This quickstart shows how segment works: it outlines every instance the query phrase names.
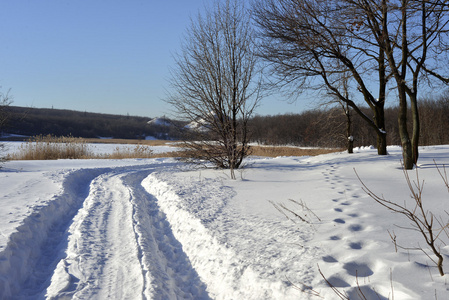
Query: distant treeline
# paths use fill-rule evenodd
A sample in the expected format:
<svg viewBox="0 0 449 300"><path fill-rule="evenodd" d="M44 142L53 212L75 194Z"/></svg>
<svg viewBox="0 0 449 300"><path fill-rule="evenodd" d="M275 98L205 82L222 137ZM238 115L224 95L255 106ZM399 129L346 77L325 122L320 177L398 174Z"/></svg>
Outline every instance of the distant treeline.
<svg viewBox="0 0 449 300"><path fill-rule="evenodd" d="M343 109L337 107L329 109L310 110L299 114L290 114L270 116L257 116L251 120L252 140L261 144L274 145L290 145L324 147L337 147L345 148L347 141L346 128L347 124ZM435 100L423 99L419 100L420 128L420 145L428 145L449 144L449 93ZM363 146L376 145L376 133L356 113L352 111L352 135L354 139L354 146ZM398 107L390 107L385 109L385 119L388 145L401 145L397 122ZM370 115L371 111L367 108L363 110L366 115Z"/></svg>
<svg viewBox="0 0 449 300"><path fill-rule="evenodd" d="M151 118L132 116L92 113L66 110L29 108L9 106L10 116L8 126L4 132L28 136L46 135L82 137L88 138L103 137L108 137L128 139L138 139L153 136L160 139L182 139L183 132L178 129L183 127L181 122L173 121L177 125L171 127L154 124L148 124ZM346 132L347 124L343 109L337 107L333 108L312 110L296 114L288 114L269 116L256 116L250 120L251 141L261 144L274 145L291 145L315 147L332 147L345 148L347 139ZM449 93L435 100L424 99L419 101L419 106L421 129L420 145L426 145L449 144ZM354 139L354 146L361 146L376 145L376 136L373 130L356 113L352 111L352 135ZM385 109L387 140L388 145L400 145L397 117L397 107L390 107ZM368 115L372 112L367 108L363 111Z"/></svg>
<svg viewBox="0 0 449 300"><path fill-rule="evenodd" d="M152 118L123 115L101 114L68 110L52 109L30 108L12 106L8 108L9 117L7 127L2 130L6 133L28 136L46 135L82 137L86 138L109 137L128 139L140 139L148 136L152 136L162 139L169 137L176 138L176 132L168 127L164 126L152 125L146 124Z"/></svg>

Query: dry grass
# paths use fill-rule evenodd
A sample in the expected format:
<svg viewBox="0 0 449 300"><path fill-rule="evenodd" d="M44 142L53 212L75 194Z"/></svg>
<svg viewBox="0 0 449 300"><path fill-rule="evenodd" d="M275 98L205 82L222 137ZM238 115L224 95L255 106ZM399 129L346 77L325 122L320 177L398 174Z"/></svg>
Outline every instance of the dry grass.
<svg viewBox="0 0 449 300"><path fill-rule="evenodd" d="M151 146L166 145L167 141L122 140L116 139L88 139L69 137L56 137L49 135L45 136L39 136L31 138L25 143L21 145L18 152L13 154L8 155L7 160L44 160L67 159L113 159L136 158L144 158L165 157L179 155L170 153L160 154L154 154L150 147ZM129 147L118 147L110 154L95 154L89 147L89 143L102 143L129 144Z"/></svg>
<svg viewBox="0 0 449 300"><path fill-rule="evenodd" d="M305 149L297 147L279 146L280 147L274 146L252 146L251 149L252 150L251 155L258 156L272 157L283 156L313 156L343 151L342 149L333 149L315 148Z"/></svg>
<svg viewBox="0 0 449 300"><path fill-rule="evenodd" d="M111 154L102 154L94 156L88 158L112 159L140 158L149 158L170 157L179 157L183 155L182 152L184 151L179 151L160 153L154 153L151 148L147 145L143 145L137 144L139 145L128 146L130 147L122 148L116 147Z"/></svg>
<svg viewBox="0 0 449 300"><path fill-rule="evenodd" d="M94 143L109 144L127 144L138 145L157 146L161 146L166 145L172 143L172 141L162 140L151 140L129 139L108 139L88 138L83 138L83 140L87 143L91 143L96 144Z"/></svg>
<svg viewBox="0 0 449 300"><path fill-rule="evenodd" d="M30 139L20 147L19 151L6 157L7 160L44 160L67 159L114 159L137 158L176 157L185 157L186 153L182 150L178 151L156 154L151 150L150 146L158 146L170 144L170 141L156 140L136 140L114 139L89 139L69 137L56 137L48 135L34 137ZM308 149L304 149L296 147L280 146L251 146L252 151L251 155L258 156L272 157L283 156L313 156L335 152L343 150L341 149L322 149L316 148ZM95 154L88 145L93 143L120 144L126 144L130 147L118 147L110 154ZM181 146L181 144L173 144L173 146Z"/></svg>
<svg viewBox="0 0 449 300"><path fill-rule="evenodd" d="M67 137L56 137L49 135L45 136L39 136L31 138L28 142L21 145L18 152L7 157L8 160L44 160L67 159L78 159L87 158L93 155L85 141L81 138Z"/></svg>
<svg viewBox="0 0 449 300"><path fill-rule="evenodd" d="M153 152L150 147L151 146L141 145L134 145L136 146L131 146L124 148L122 148L116 147L111 154L100 154L89 158L95 158L114 159L137 158L153 158L154 156Z"/></svg>

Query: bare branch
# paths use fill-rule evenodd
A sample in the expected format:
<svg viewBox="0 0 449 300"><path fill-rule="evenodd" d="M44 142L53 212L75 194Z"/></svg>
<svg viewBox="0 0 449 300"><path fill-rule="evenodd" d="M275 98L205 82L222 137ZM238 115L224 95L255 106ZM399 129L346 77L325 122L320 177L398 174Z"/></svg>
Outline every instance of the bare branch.
<svg viewBox="0 0 449 300"><path fill-rule="evenodd" d="M248 121L258 104L261 97L261 81L259 65L255 50L254 35L249 15L240 1L227 0L222 3L216 2L213 10L208 9L204 16L198 15L196 22L192 22L182 46L182 51L176 57L176 69L172 70L171 84L173 91L166 101L173 106L179 117L190 123L190 128L183 128L191 134L190 141L185 144L195 158L204 159L213 163L216 167L231 169L231 178L235 179L234 169L238 169L244 159L250 152L249 142Z"/></svg>
<svg viewBox="0 0 449 300"><path fill-rule="evenodd" d="M422 193L424 186L424 181L420 181L419 178L418 169L416 169L416 181L411 180L407 171L403 165L403 173L412 198L414 202L413 209L408 209L405 203L402 205L386 199L375 194L366 186L359 176L355 169L353 170L363 187L362 188L372 199L392 212L400 214L412 221L411 228L405 228L418 231L421 235L432 252L437 259L432 258L418 243L418 247L416 249L423 251L432 261L438 268L440 275L444 277L443 264L443 258L439 244L440 244L440 235L448 227L449 222L446 222L444 226L441 220L436 219L441 228L435 228L434 223L435 217L433 213L424 208ZM390 234L395 246L397 252L396 236L393 238L391 234ZM443 181L446 183L445 179L442 175ZM442 172L438 169L441 176Z"/></svg>

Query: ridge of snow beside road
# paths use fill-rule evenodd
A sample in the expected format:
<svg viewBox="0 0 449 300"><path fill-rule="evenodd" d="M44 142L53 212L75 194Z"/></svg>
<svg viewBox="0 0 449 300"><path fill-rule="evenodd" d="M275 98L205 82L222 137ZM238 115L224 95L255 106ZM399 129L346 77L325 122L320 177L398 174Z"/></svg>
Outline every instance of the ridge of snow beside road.
<svg viewBox="0 0 449 300"><path fill-rule="evenodd" d="M313 234L304 230L300 231L290 221L280 218L267 222L257 215L243 213L236 208L235 192L230 187L223 185L223 180L206 178L194 179L186 173L176 176L162 172L149 175L142 183L146 190L157 198L162 211L164 211L176 237L181 243L193 266L207 286L207 290L213 299L298 299L298 291L293 288L290 280L294 281L308 272L303 269L300 276L291 267L297 265L311 267L307 260L319 253L318 249L301 248L302 242ZM296 260L300 255L305 262Z"/></svg>

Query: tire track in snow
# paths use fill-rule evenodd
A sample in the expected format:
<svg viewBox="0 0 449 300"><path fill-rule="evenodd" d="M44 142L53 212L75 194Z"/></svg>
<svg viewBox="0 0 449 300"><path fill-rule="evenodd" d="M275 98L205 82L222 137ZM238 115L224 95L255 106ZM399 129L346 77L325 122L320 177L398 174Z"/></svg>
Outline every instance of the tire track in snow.
<svg viewBox="0 0 449 300"><path fill-rule="evenodd" d="M198 275L192 266L187 256L183 251L181 243L177 241L172 232L171 226L165 215L160 209L157 203L157 199L146 191L141 184L144 179L149 175L148 172L138 172L124 177L124 184L131 190L131 201L134 208L134 212L133 216L134 220L136 238L140 247L142 269L145 273L147 277L145 290L147 294L151 294L153 299L210 299L206 292L206 286L201 281Z"/></svg>
<svg viewBox="0 0 449 300"><path fill-rule="evenodd" d="M7 246L0 254L0 299L36 299L41 291L45 288L55 266L55 259L59 257L61 247L65 247L67 243L63 236L73 217L81 206L88 193L89 182L107 169L82 169L69 173L63 174L65 178L62 185L63 191L42 204L31 208L30 214L10 237Z"/></svg>
<svg viewBox="0 0 449 300"><path fill-rule="evenodd" d="M174 238L164 214L160 212L155 199L143 190L140 183L153 169L139 170L105 173L92 181L90 194L86 199L84 206L75 217L69 230L70 234L66 257L60 261L53 275L51 284L47 291L47 296L51 298L108 299L176 299L180 296L185 299L209 299L204 286L191 266L187 256L183 253L181 244Z"/></svg>
<svg viewBox="0 0 449 300"><path fill-rule="evenodd" d="M132 229L131 218L131 208L121 199L127 199L126 190L120 189L119 180L114 172L103 174L93 180L90 186L90 192L84 203L83 207L74 218L69 230L69 240L67 250L67 256L59 262L53 275L51 284L47 291L48 297L69 297L85 299L90 299L97 296L109 295L113 297L122 296L136 297L141 295L139 288L143 281L140 270L140 266L137 259L137 269L135 261L137 255L136 244L127 234ZM130 280L133 284L131 291L138 294L124 294L120 295L119 291L123 285L127 284ZM126 271L122 268L126 268L127 278L121 278L120 274ZM119 278L124 279L117 282L117 287L112 284ZM121 242L123 249L116 244Z"/></svg>

